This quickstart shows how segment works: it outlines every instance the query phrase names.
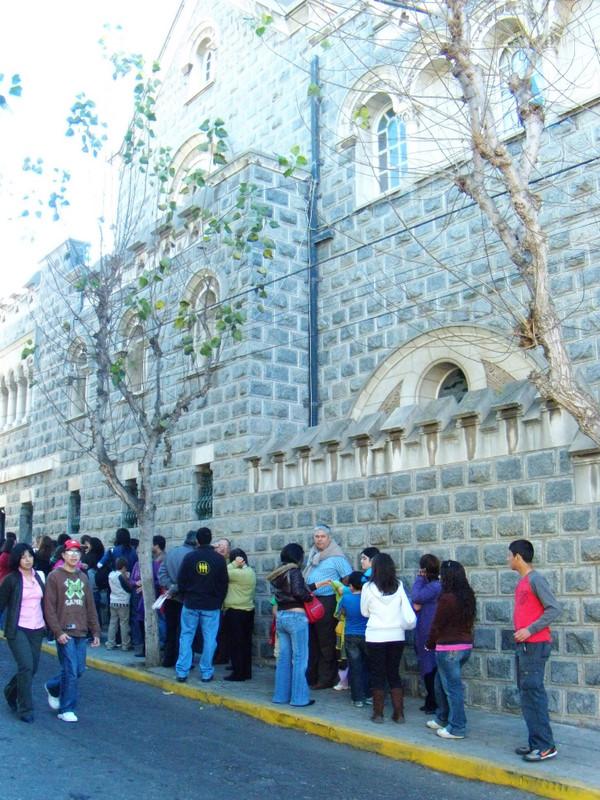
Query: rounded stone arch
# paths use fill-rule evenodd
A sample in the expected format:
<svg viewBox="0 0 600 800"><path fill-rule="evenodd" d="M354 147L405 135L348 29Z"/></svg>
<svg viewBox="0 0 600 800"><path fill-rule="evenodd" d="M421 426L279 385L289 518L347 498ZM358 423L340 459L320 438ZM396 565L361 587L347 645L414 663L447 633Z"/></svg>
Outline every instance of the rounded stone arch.
<svg viewBox="0 0 600 800"><path fill-rule="evenodd" d="M200 148L207 144L207 136L203 133L197 133L192 136L183 143L175 153L171 161L171 168L173 176L171 187L171 196L180 201L179 194L184 187L183 182L186 176L195 170L199 169L208 175L211 165L211 156L209 151Z"/></svg>
<svg viewBox="0 0 600 800"><path fill-rule="evenodd" d="M337 118L336 128L338 141L342 142L356 134L356 114L362 106L369 106L372 97L388 96L387 104L391 101L396 111L400 110L402 95L399 77L398 68L388 65L375 67L356 81L347 93L340 107ZM378 100L378 110L382 110L383 106Z"/></svg>
<svg viewBox="0 0 600 800"><path fill-rule="evenodd" d="M438 396L439 388L454 369L464 374L469 391L492 387L497 388L507 382L525 379L538 365L532 357L517 349L512 341L505 336L489 329L464 325L446 327L419 335L395 351L377 368L356 399L351 414L352 418L356 419L398 406L424 403Z"/></svg>

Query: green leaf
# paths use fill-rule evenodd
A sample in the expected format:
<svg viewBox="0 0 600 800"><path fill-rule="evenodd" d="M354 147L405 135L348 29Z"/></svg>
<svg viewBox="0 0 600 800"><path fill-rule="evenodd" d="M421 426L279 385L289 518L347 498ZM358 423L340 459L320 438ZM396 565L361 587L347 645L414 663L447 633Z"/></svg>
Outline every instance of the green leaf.
<svg viewBox="0 0 600 800"><path fill-rule="evenodd" d="M315 83L311 82L308 87L307 94L310 97L321 97L321 89L319 85Z"/></svg>
<svg viewBox="0 0 600 800"><path fill-rule="evenodd" d="M155 303L155 310L159 311L163 310L166 306L166 304L164 300L158 299Z"/></svg>

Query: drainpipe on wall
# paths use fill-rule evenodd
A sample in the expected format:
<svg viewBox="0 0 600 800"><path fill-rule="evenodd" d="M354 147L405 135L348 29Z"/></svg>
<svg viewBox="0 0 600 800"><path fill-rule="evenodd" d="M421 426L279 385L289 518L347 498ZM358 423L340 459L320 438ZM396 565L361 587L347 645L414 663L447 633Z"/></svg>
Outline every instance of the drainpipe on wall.
<svg viewBox="0 0 600 800"><path fill-rule="evenodd" d="M332 237L330 229L318 230L318 202L320 191L320 111L321 99L320 95L319 60L318 56L313 56L311 63L311 84L315 91L311 92L310 103L311 131L311 178L308 211L308 271L309 287L308 310L308 427L317 426L319 419L318 310L318 283L319 279L318 260L318 243Z"/></svg>

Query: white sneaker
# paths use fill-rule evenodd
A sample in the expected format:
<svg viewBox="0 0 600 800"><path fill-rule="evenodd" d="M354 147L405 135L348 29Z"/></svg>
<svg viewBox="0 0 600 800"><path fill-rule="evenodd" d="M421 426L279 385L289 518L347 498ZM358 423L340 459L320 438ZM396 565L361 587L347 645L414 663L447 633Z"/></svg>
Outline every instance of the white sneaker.
<svg viewBox="0 0 600 800"><path fill-rule="evenodd" d="M341 682L339 682L332 688L337 691L349 690L349 688L350 688L348 684L344 684Z"/></svg>
<svg viewBox="0 0 600 800"><path fill-rule="evenodd" d="M463 735L457 735L453 734L445 728L441 728L436 731L438 736L445 739L463 739L466 737Z"/></svg>
<svg viewBox="0 0 600 800"><path fill-rule="evenodd" d="M426 726L432 730L439 731L437 730L443 729L444 726L443 726L433 719L426 722Z"/></svg>
<svg viewBox="0 0 600 800"><path fill-rule="evenodd" d="M62 720L62 721L70 723L75 723L79 721L75 713L70 711L65 712L58 714L58 719Z"/></svg>
<svg viewBox="0 0 600 800"><path fill-rule="evenodd" d="M60 706L60 698L53 696L48 689L45 684L45 689L47 694L47 698L49 706L52 710L59 710Z"/></svg>

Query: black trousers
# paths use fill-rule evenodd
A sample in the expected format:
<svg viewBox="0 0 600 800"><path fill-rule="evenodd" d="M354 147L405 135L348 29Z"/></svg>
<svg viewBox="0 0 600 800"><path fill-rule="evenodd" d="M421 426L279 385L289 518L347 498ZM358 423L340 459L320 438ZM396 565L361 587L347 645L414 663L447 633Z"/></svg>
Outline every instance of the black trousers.
<svg viewBox="0 0 600 800"><path fill-rule="evenodd" d="M223 623L223 628L231 661L233 678L246 680L252 678L252 638L254 626L254 610L249 611L234 609L228 609L224 612Z"/></svg>
<svg viewBox="0 0 600 800"><path fill-rule="evenodd" d="M308 685L326 687L333 687L337 681L336 635L335 630L338 621L334 616L336 604L336 599L334 595L318 597L325 607L325 614L322 619L309 625L309 662L307 672Z"/></svg>
<svg viewBox="0 0 600 800"><path fill-rule="evenodd" d="M392 641L390 642L367 642L367 648L372 688L382 690L386 689L386 682L390 689L403 687L399 672L400 663L405 643L401 641Z"/></svg>
<svg viewBox="0 0 600 800"><path fill-rule="evenodd" d="M172 599L167 599L163 606L164 614L166 622L166 637L162 665L165 667L174 667L177 661L179 652L180 622L181 616L182 604Z"/></svg>
<svg viewBox="0 0 600 800"><path fill-rule="evenodd" d="M19 715L28 714L33 711L32 688L32 682L38 667L42 642L45 632L44 628L36 630L17 628L15 637L7 640L10 649L17 666L17 671L3 689L8 704L15 709Z"/></svg>

